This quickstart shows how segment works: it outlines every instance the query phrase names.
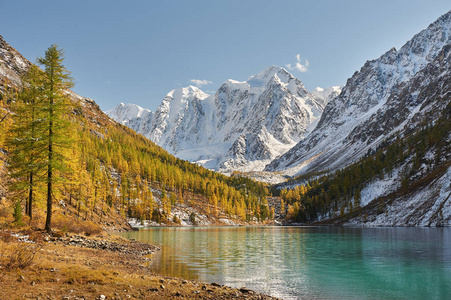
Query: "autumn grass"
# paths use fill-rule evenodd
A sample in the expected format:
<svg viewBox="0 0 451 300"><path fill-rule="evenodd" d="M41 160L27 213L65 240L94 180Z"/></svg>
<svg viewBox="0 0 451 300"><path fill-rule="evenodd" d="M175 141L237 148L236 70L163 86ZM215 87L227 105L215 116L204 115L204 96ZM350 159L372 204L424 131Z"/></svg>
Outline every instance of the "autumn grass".
<svg viewBox="0 0 451 300"><path fill-rule="evenodd" d="M69 290L77 291L81 295L86 295L93 299L101 294L107 295L112 298L117 294L123 293L132 286L148 286L152 281L152 277L131 274L113 266L109 263L114 256L113 261L118 259L117 254L113 253L100 253L105 251L90 249L82 249L75 247L67 247L57 244L47 244L39 249L34 244L15 241L5 242L1 240L0 245L1 252L0 263L2 276L0 278L0 299L11 299L18 298L24 295L32 295L34 290L37 295L50 293L54 295L64 296L66 294L70 296ZM26 253L17 255L18 250ZM157 280L154 278L154 286L157 286ZM19 258L24 256L25 260Z"/></svg>
<svg viewBox="0 0 451 300"><path fill-rule="evenodd" d="M164 277L154 273L150 266L146 265L146 259L141 256L66 245L56 242L47 242L37 251L32 263L23 268L18 267L10 268L2 267L0 278L0 299L18 299L31 298L52 299L75 298L95 299L102 295L110 299L270 299L269 297L256 294L245 294L232 288L207 284L175 278ZM0 246L2 253L2 260L9 261L12 253L19 247L23 247L24 243L13 240L6 242L2 240ZM129 241L116 236L111 236L104 234L95 238L128 245Z"/></svg>

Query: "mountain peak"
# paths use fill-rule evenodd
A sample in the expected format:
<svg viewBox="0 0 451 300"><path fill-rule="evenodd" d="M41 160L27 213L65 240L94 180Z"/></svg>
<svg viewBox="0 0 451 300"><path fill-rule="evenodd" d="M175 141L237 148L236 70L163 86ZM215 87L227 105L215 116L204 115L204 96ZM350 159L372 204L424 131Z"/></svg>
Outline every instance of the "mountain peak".
<svg viewBox="0 0 451 300"><path fill-rule="evenodd" d="M106 114L124 125L131 120L137 118L142 118L153 113L149 110L141 107L135 104L129 103L120 103L120 104L113 108L107 111L105 111Z"/></svg>
<svg viewBox="0 0 451 300"><path fill-rule="evenodd" d="M296 78L284 68L273 65L272 65L255 75L248 78L247 81L251 87L263 87L274 78L275 74L277 76L281 82L286 83Z"/></svg>
<svg viewBox="0 0 451 300"><path fill-rule="evenodd" d="M430 24L428 28L431 27L438 26L442 24L451 24L451 10L449 11L438 18L436 21L431 24Z"/></svg>
<svg viewBox="0 0 451 300"><path fill-rule="evenodd" d="M258 72L257 76L266 74L273 75L279 73L280 73L290 74L285 68L274 65L271 65L266 68L259 73Z"/></svg>
<svg viewBox="0 0 451 300"><path fill-rule="evenodd" d="M226 80L213 96L208 95L195 86L191 86L175 89L168 93L154 114L148 120L135 118L126 123L129 127L138 128L139 132L180 158L193 162L197 162L207 167L225 172L233 170L261 170L272 159L282 154L308 134L307 127L317 120L324 107L324 102L308 93L300 81L283 68L276 66L269 66L246 81Z"/></svg>
<svg viewBox="0 0 451 300"><path fill-rule="evenodd" d="M195 86L189 85L188 87L184 87L172 90L165 96L167 97L175 99L187 99L187 100L196 98L202 100L210 96L210 95L204 92L197 87Z"/></svg>

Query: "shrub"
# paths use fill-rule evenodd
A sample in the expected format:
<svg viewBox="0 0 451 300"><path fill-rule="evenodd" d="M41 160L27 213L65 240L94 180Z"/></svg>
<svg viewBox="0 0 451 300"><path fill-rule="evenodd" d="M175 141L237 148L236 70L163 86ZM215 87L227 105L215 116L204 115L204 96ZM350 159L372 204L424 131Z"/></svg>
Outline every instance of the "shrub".
<svg viewBox="0 0 451 300"><path fill-rule="evenodd" d="M181 224L181 222L179 218L178 219L177 215L174 215L173 220L173 222L177 224Z"/></svg>
<svg viewBox="0 0 451 300"><path fill-rule="evenodd" d="M190 222L194 225L198 224L197 223L196 218L196 214L193 212L192 212L189 217Z"/></svg>
<svg viewBox="0 0 451 300"><path fill-rule="evenodd" d="M23 226L22 219L22 209L20 201L17 201L14 205L14 213L13 211L14 223L18 226Z"/></svg>
<svg viewBox="0 0 451 300"><path fill-rule="evenodd" d="M82 229L86 236L96 235L101 233L102 230L101 230L100 226L90 221L87 221L82 223Z"/></svg>
<svg viewBox="0 0 451 300"><path fill-rule="evenodd" d="M6 250L3 246L0 255L0 266L7 270L20 269L24 269L28 267L34 263L36 259L36 255L41 248L42 248L41 244L24 243L20 242Z"/></svg>

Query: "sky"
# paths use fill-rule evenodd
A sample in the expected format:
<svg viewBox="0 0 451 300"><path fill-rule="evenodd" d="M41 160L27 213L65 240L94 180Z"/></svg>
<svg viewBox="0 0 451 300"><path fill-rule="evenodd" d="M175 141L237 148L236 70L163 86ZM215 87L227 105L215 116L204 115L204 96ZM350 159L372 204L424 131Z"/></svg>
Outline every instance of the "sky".
<svg viewBox="0 0 451 300"><path fill-rule="evenodd" d="M13 47L34 63L54 42L65 51L64 65L71 72L75 82L74 91L82 96L94 99L104 111L122 103L133 103L155 111L166 94L173 89L194 85L209 93L214 93L227 78L242 81L271 65L277 65L285 68L302 81L308 90L335 85L344 85L347 79L367 61L378 57L393 47L399 48L417 33L451 9L451 1L431 0L318 0L278 1L224 0L171 0L151 1L82 0L72 1L50 0L0 0L0 34Z"/></svg>

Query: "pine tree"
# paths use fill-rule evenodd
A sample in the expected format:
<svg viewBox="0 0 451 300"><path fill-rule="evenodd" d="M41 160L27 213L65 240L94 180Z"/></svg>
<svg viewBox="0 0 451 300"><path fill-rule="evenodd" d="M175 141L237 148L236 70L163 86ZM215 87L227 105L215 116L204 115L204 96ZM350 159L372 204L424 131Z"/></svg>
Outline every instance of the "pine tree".
<svg viewBox="0 0 451 300"><path fill-rule="evenodd" d="M73 86L72 79L62 63L64 58L63 51L55 44L48 48L43 58L38 58L38 62L44 69L44 101L43 110L46 114L46 122L45 126L46 132L45 139L47 146L45 153L47 158L46 164L47 174L47 214L45 228L47 232L51 233L52 206L53 198L57 187L63 177L62 175L69 171L65 162L68 158L65 156L65 152L71 146L72 142L68 133L70 130L70 122L64 115L69 114L71 105L67 90Z"/></svg>

